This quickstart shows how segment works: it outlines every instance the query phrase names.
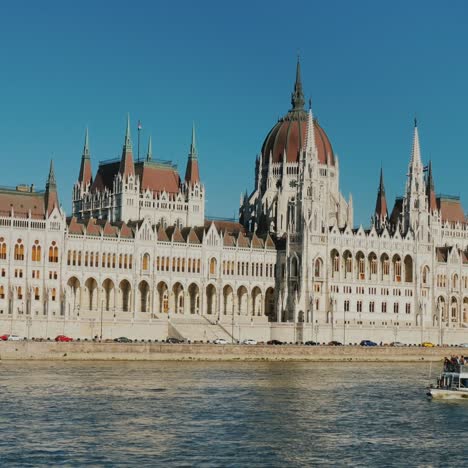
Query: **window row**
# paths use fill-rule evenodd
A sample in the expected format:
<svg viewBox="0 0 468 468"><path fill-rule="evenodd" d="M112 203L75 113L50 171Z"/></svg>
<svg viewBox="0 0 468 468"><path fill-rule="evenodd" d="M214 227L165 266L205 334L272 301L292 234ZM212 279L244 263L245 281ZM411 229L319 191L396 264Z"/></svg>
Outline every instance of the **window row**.
<svg viewBox="0 0 468 468"><path fill-rule="evenodd" d="M72 266L98 267L107 268L132 269L133 258L133 254L118 254L91 252L86 251L83 255L82 251L70 250L67 253L67 265Z"/></svg>
<svg viewBox="0 0 468 468"><path fill-rule="evenodd" d="M375 307L376 303L373 301L368 302L368 312L372 313L376 311ZM356 301L356 312L363 312L363 301ZM350 312L350 301L347 299L344 303L344 312ZM393 305L393 312L397 314L400 312L400 304L396 302ZM381 313L387 313L387 302L381 302ZM405 314L411 314L411 303L405 303Z"/></svg>
<svg viewBox="0 0 468 468"><path fill-rule="evenodd" d="M275 276L275 265L271 263L264 264L257 262L239 262L231 261L227 260L222 262L222 271L223 275L227 275L248 276L249 274L252 276L261 277L265 276L271 278Z"/></svg>
<svg viewBox="0 0 468 468"><path fill-rule="evenodd" d="M14 260L21 261L25 261L25 246L22 239L17 239L13 252L13 256ZM31 249L31 262L40 262L42 259L42 248L37 239ZM55 241L53 241L50 246L48 250L48 261L54 263L58 263L59 259L59 250L57 246ZM0 238L0 260L7 260L7 246L4 238Z"/></svg>
<svg viewBox="0 0 468 468"><path fill-rule="evenodd" d="M173 257L173 258L161 256L157 256L155 266L157 271L187 272L190 273L200 273L201 269L201 259L196 259L188 258L188 259L177 257ZM148 253L143 256L142 268L144 271L149 270L149 265L150 259Z"/></svg>
<svg viewBox="0 0 468 468"><path fill-rule="evenodd" d="M41 300L41 292L39 286L31 289L31 297L35 300ZM17 286L19 287L15 288L14 298L20 300L24 299L24 290L21 286ZM50 297L51 301L56 301L57 297L57 291L55 287L50 290ZM0 299L6 299L6 288L2 285L0 285Z"/></svg>

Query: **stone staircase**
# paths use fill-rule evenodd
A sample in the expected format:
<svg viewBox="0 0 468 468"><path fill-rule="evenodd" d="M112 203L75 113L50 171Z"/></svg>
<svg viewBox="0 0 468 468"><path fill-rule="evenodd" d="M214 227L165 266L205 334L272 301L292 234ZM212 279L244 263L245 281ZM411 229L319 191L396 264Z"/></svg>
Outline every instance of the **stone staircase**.
<svg viewBox="0 0 468 468"><path fill-rule="evenodd" d="M230 344L232 340L232 336L224 327L204 316L194 316L186 317L180 316L178 317L171 317L169 327L169 336L174 337L181 338L192 341L204 341L202 342L213 341L219 338L223 338Z"/></svg>

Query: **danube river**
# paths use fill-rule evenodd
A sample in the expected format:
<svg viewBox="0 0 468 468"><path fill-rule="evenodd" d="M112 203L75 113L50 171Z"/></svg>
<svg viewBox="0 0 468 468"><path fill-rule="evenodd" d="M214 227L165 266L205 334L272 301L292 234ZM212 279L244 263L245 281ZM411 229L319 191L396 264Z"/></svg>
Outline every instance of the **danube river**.
<svg viewBox="0 0 468 468"><path fill-rule="evenodd" d="M468 402L431 402L426 400L424 387L428 384L429 364L345 363L293 363L125 362L4 362L0 363L0 452L2 465L61 465L230 466L305 466L309 465L414 466L465 466L468 458Z"/></svg>

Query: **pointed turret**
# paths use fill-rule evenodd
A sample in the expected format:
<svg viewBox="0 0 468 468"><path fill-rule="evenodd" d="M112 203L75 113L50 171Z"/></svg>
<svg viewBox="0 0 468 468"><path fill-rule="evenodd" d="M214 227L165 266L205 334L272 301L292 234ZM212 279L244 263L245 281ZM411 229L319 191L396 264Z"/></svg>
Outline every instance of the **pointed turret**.
<svg viewBox="0 0 468 468"><path fill-rule="evenodd" d="M81 162L79 175L78 182L84 188L85 188L92 183L92 174L90 153L89 146L89 137L88 128L86 128L84 145Z"/></svg>
<svg viewBox="0 0 468 468"><path fill-rule="evenodd" d="M185 179L186 183L191 184L199 183L200 181L198 161L197 151L196 146L196 142L195 127L193 123L192 132L192 138L190 148L186 169Z"/></svg>
<svg viewBox="0 0 468 468"><path fill-rule="evenodd" d="M314 125L313 116L311 108L310 108L308 112L307 129L306 142L305 147L306 145L306 154L309 155L313 154L315 150L315 136Z"/></svg>
<svg viewBox="0 0 468 468"><path fill-rule="evenodd" d="M124 178L130 175L134 175L134 168L132 148L131 138L130 131L130 118L128 114L127 121L127 125L125 137L119 171Z"/></svg>
<svg viewBox="0 0 468 468"><path fill-rule="evenodd" d="M149 161L153 160L152 159L152 139L150 135L148 142L148 147L146 160Z"/></svg>
<svg viewBox="0 0 468 468"><path fill-rule="evenodd" d="M418 128L416 119L414 119L414 128L413 143L411 159L410 163L410 167L413 166L422 166L420 148L419 137Z"/></svg>
<svg viewBox="0 0 468 468"><path fill-rule="evenodd" d="M377 228L380 228L384 226L386 221L388 217L388 210L384 185L383 170L381 167L380 176L380 181L379 185L377 198L375 212L375 223Z"/></svg>
<svg viewBox="0 0 468 468"><path fill-rule="evenodd" d="M428 171L426 189L426 193L428 200L428 209L430 213L432 213L437 210L437 205L436 198L435 189L432 170L432 162L430 161L429 160Z"/></svg>
<svg viewBox="0 0 468 468"><path fill-rule="evenodd" d="M298 56L296 71L296 78L294 88L291 98L292 110L303 110L305 102L302 85L301 74L300 60Z"/></svg>
<svg viewBox="0 0 468 468"><path fill-rule="evenodd" d="M54 169L53 160L51 160L48 178L46 184L45 195L44 193L45 201L45 210L48 217L54 208L59 206L58 203L58 198L56 181Z"/></svg>
<svg viewBox="0 0 468 468"><path fill-rule="evenodd" d="M425 210L426 204L426 193L424 181L423 164L422 165L418 128L417 122L415 118L414 123L414 129L412 150L409 164L403 208L403 222L402 229L405 234L411 228L414 232L422 220L421 213Z"/></svg>

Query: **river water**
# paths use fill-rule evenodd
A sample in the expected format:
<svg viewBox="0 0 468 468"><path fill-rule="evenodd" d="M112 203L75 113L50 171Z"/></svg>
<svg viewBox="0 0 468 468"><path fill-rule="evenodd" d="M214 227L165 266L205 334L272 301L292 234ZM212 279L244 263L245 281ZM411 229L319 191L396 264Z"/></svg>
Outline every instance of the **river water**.
<svg viewBox="0 0 468 468"><path fill-rule="evenodd" d="M431 402L426 400L424 387L428 382L429 364L339 363L305 363L111 362L4 362L0 363L0 464L5 465L35 466L39 465L150 466L296 466L324 465L347 466L468 466L468 402Z"/></svg>

